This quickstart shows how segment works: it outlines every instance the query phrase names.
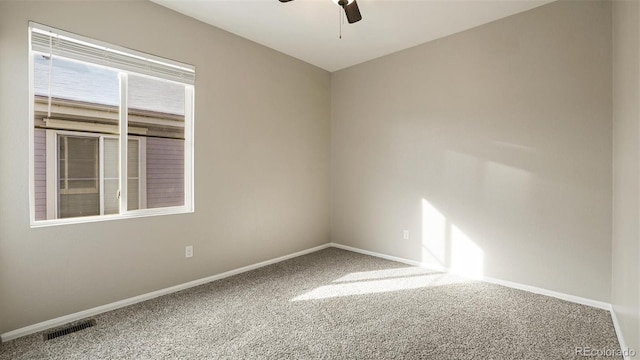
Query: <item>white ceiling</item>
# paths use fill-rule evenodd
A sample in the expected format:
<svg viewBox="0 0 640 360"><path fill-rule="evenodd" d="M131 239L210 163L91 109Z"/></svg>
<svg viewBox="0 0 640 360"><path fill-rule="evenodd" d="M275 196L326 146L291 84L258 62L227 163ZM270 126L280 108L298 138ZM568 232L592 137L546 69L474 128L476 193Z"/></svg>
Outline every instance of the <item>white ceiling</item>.
<svg viewBox="0 0 640 360"><path fill-rule="evenodd" d="M335 71L426 42L468 29L548 3L555 0L357 0L363 20L354 24L345 23L342 27L342 39L339 38L340 16L342 9L329 0L296 0L283 4L276 0L150 0L161 5L307 62L329 71Z"/></svg>

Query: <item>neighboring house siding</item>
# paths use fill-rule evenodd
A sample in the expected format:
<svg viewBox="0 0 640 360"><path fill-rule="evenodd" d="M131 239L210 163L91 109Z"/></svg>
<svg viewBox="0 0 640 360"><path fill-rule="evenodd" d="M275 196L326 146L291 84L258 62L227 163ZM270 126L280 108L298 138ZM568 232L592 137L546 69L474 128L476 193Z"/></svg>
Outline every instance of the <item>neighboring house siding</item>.
<svg viewBox="0 0 640 360"><path fill-rule="evenodd" d="M36 128L34 131L34 170L35 192L35 220L45 220L47 215L46 192L46 130Z"/></svg>
<svg viewBox="0 0 640 360"><path fill-rule="evenodd" d="M156 138L148 137L147 142L147 207L152 208L172 206L180 206L184 205L184 140Z"/></svg>

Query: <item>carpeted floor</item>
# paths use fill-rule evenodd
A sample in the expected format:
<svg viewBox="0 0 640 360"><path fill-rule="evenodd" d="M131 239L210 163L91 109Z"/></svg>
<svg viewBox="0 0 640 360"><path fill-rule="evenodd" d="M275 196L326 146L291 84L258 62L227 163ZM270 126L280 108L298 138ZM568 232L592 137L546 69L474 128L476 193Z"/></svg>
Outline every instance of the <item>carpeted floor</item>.
<svg viewBox="0 0 640 360"><path fill-rule="evenodd" d="M583 359L576 352L577 347L596 349L619 349L610 315L606 311L496 285L473 281L333 248L321 251L249 272L96 316L97 323L95 327L45 342L41 333L0 344L0 359L336 359Z"/></svg>

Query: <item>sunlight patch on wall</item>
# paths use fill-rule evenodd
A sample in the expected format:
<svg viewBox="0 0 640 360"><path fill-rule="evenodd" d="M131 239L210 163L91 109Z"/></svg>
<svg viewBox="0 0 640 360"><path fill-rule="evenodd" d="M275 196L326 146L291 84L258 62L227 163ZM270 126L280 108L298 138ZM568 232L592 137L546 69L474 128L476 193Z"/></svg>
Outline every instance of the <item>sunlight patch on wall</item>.
<svg viewBox="0 0 640 360"><path fill-rule="evenodd" d="M445 272L447 268L453 273L464 275L476 279L481 278L484 274L484 251L462 230L448 219L426 199L422 199L422 242L421 246L422 256L421 261L434 267L442 267Z"/></svg>
<svg viewBox="0 0 640 360"><path fill-rule="evenodd" d="M373 294L416 289L463 283L471 281L440 273L435 273L427 275L412 276L401 278L397 278L337 284L322 286L315 289L302 295L295 297L290 301L296 301L315 300L340 297Z"/></svg>
<svg viewBox="0 0 640 360"><path fill-rule="evenodd" d="M484 251L479 247L462 231L454 225L452 225L451 238L451 268L453 272L465 275L474 278L480 278L483 276L484 256Z"/></svg>
<svg viewBox="0 0 640 360"><path fill-rule="evenodd" d="M422 261L440 265L445 265L446 259L446 225L447 227L446 218L439 211L426 200L422 198Z"/></svg>

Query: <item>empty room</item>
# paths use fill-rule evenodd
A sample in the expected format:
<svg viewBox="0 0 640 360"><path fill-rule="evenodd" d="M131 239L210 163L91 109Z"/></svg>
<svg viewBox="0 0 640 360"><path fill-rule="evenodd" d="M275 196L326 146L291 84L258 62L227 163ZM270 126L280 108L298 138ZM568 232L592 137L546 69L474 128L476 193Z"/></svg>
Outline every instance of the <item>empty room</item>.
<svg viewBox="0 0 640 360"><path fill-rule="evenodd" d="M640 359L640 0L231 0L0 1L0 359L570 359L597 358Z"/></svg>

